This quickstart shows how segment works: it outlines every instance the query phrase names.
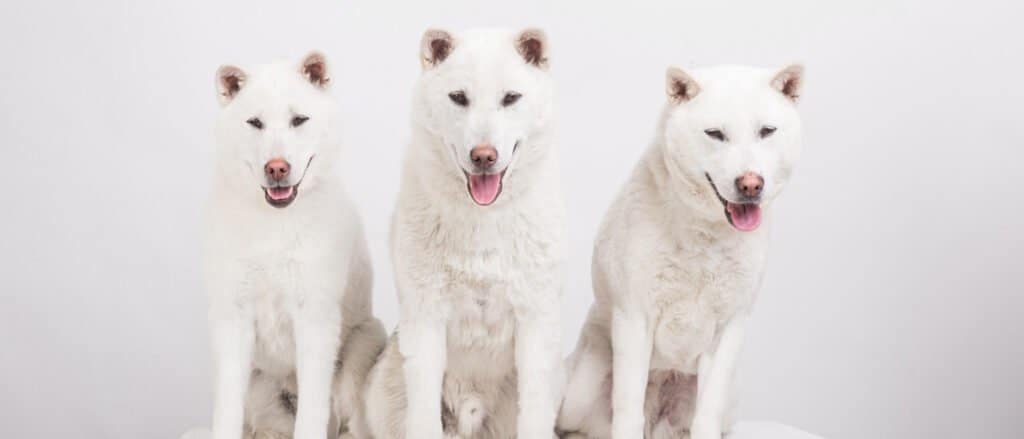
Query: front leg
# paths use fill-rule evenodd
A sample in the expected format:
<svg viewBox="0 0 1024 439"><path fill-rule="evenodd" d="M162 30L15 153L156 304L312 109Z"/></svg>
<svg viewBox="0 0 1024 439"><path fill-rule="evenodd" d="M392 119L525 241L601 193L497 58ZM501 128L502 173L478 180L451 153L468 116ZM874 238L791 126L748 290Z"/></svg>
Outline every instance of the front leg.
<svg viewBox="0 0 1024 439"><path fill-rule="evenodd" d="M444 321L428 314L422 310L405 309L398 330L399 349L404 359L403 368L406 387L407 412L405 422L405 438L441 439L442 435L441 408L442 389L447 355L446 329Z"/></svg>
<svg viewBox="0 0 1024 439"><path fill-rule="evenodd" d="M242 436L244 419L244 405L251 375L251 362L254 339L254 330L251 320L233 311L227 316L211 317L211 331L215 373L215 387L213 421L213 439L238 439Z"/></svg>
<svg viewBox="0 0 1024 439"><path fill-rule="evenodd" d="M561 344L560 339L561 329L558 323L558 309L545 311L544 315L526 315L517 317L515 349L515 358L518 382L519 410L517 423L518 437L525 439L549 439L553 434L563 376L560 355Z"/></svg>
<svg viewBox="0 0 1024 439"><path fill-rule="evenodd" d="M644 408L650 363L653 347L653 337L647 318L637 311L631 312L615 309L612 316L613 376L612 407L613 407L612 430L614 439L635 439L644 437Z"/></svg>
<svg viewBox="0 0 1024 439"><path fill-rule="evenodd" d="M696 407L690 431L692 439L721 439L725 415L732 393L733 378L742 344L746 319L746 315L739 315L730 320L723 329L713 353L703 354L699 360L698 391Z"/></svg>
<svg viewBox="0 0 1024 439"><path fill-rule="evenodd" d="M331 390L339 350L342 319L340 309L334 304L319 304L307 303L297 308L293 316L294 333L296 349L296 370L298 389L298 400L293 439L323 439L328 436L328 427L331 415Z"/></svg>

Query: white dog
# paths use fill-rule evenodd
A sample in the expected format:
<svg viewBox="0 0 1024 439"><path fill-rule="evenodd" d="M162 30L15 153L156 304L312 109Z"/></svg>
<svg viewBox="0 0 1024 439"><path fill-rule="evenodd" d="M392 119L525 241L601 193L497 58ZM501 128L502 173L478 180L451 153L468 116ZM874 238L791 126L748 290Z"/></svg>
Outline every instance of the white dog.
<svg viewBox="0 0 1024 439"><path fill-rule="evenodd" d="M348 428L356 435L361 427L359 392L373 361L385 344L386 334L371 312L372 272L360 221L342 187L336 163L339 158L338 110L328 93L329 73L323 56L313 52L298 63L276 63L245 71L235 66L221 66L215 78L222 108L217 123L218 148L213 186L206 209L205 274L210 300L210 315L215 366L214 439L239 439L244 434L254 437L293 437L297 439L333 439Z"/></svg>
<svg viewBox="0 0 1024 439"><path fill-rule="evenodd" d="M432 29L422 38L422 73L415 90L413 139L405 160L398 202L392 225L392 255L402 314L396 334L371 374L367 398L367 417L376 439L498 438L552 438L563 376L560 355L560 303L565 257L564 207L551 135L552 80L547 68L548 45L541 31L474 31L457 35Z"/></svg>
<svg viewBox="0 0 1024 439"><path fill-rule="evenodd" d="M801 123L795 107L802 80L802 67L792 66L777 72L743 67L723 67L697 71L691 76L676 67L667 70L668 99L655 140L605 217L594 247L593 266L595 300L576 350L569 359L570 376L558 424L567 437L632 439L662 438L718 439L731 425L734 372L746 321L762 276L767 245L767 217L771 203L787 183L801 148Z"/></svg>

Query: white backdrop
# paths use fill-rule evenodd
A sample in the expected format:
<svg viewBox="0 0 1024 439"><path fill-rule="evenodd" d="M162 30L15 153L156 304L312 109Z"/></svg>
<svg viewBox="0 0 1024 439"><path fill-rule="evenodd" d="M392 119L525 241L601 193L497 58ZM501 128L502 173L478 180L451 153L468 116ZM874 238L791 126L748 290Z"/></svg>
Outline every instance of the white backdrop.
<svg viewBox="0 0 1024 439"><path fill-rule="evenodd" d="M591 299L589 268L591 240L608 203L651 138L662 102L664 67L735 63L774 66L801 60L809 72L802 107L806 129L804 159L777 209L770 264L744 357L743 418L780 420L832 438L1009 438L1023 430L1024 341L1018 315L1024 307L1020 275L1024 248L1022 178L1024 155L1024 35L1020 2L977 1L961 6L903 0L880 2L765 1L685 2L450 2L250 1L98 2L6 0L0 4L0 181L3 185L0 285L0 436L26 438L174 438L188 427L210 423L210 362L198 260L198 209L207 190L216 104L212 74L221 63L258 63L284 57L296 59L314 47L327 53L334 66L334 92L345 107L348 183L366 222L376 270L376 311L390 328L398 316L385 243L402 154L408 138L410 90L419 69L416 46L425 27L540 26L548 30L559 101L560 144L570 217L571 263L565 298L566 353L574 341Z"/></svg>

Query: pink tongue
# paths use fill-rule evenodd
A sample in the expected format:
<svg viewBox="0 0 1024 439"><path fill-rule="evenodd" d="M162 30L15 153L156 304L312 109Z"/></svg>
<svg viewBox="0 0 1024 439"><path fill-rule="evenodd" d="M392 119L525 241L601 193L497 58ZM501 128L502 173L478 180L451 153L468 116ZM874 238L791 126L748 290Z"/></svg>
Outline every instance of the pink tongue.
<svg viewBox="0 0 1024 439"><path fill-rule="evenodd" d="M267 192L270 198L276 201L284 200L290 197L294 190L294 186L287 187L280 187L268 188Z"/></svg>
<svg viewBox="0 0 1024 439"><path fill-rule="evenodd" d="M498 195L501 187L502 174L481 174L477 175L469 175L469 188L471 196L477 204L486 206L494 202Z"/></svg>
<svg viewBox="0 0 1024 439"><path fill-rule="evenodd" d="M740 204L728 203L727 208L732 224L735 228L741 231L753 231L758 227L761 221L761 210L759 206L755 204Z"/></svg>

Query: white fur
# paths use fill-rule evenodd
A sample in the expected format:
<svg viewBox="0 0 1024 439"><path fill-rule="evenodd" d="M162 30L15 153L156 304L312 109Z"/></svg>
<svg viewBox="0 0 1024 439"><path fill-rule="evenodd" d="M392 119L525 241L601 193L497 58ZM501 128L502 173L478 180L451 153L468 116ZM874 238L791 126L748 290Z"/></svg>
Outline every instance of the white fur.
<svg viewBox="0 0 1024 439"><path fill-rule="evenodd" d="M325 90L329 76L313 77L305 67L313 63L327 71L322 56L313 53L299 63L275 63L248 70L226 66L218 72L217 85L223 107L217 122L218 149L213 185L205 211L204 257L215 365L214 439L239 439L245 430L247 437L293 437L297 439L335 438L339 430L361 428L358 391L375 355L382 349L385 336L381 325L372 315L371 298L372 272L359 218L343 190L335 165L339 157L337 106ZM301 183L294 202L283 209L270 206L260 188L267 185L263 163L280 157L293 164L289 184ZM298 412L294 416L281 406L281 392L297 393ZM310 118L298 128L290 124L296 114ZM257 116L263 123L263 129L254 128L247 121ZM332 417L338 426L329 428Z"/></svg>
<svg viewBox="0 0 1024 439"><path fill-rule="evenodd" d="M596 241L593 259L595 301L575 352L569 358L570 377L558 424L560 431L590 438L668 438L719 439L731 425L734 389L733 380L744 329L764 269L768 223L748 233L732 228L708 179L714 182L722 197L734 202L740 199L732 180L748 171L763 175L765 187L761 202L765 217L770 214L771 203L788 180L801 146L800 121L794 105L803 71L795 66L779 72L741 67L722 67L695 71L692 76L674 67L667 72L670 98L663 113L656 139L607 213ZM722 130L729 141L717 141L704 132L711 127ZM767 124L777 128L773 135L762 138L758 131Z"/></svg>
<svg viewBox="0 0 1024 439"><path fill-rule="evenodd" d="M424 71L415 89L413 138L405 159L399 196L392 226L392 257L401 306L399 330L371 374L366 410L374 438L551 438L563 379L560 358L560 303L566 247L564 209L551 134L551 78L544 61L530 65L516 47L526 37L547 48L540 31L513 32L489 29L452 35L442 31L428 31L424 39ZM491 143L499 152L497 168L507 167L502 192L494 204L480 207L470 197L464 172L470 170L469 153L473 145ZM436 60L431 51L431 40L449 38L453 46L448 57ZM454 104L448 94L463 89L471 102L466 108ZM522 94L519 102L503 108L502 97L511 90Z"/></svg>

